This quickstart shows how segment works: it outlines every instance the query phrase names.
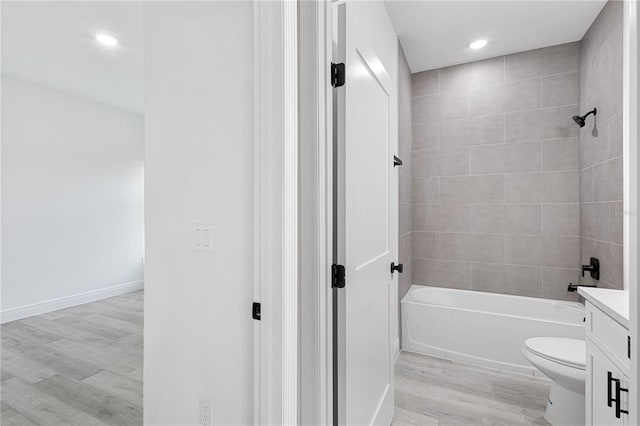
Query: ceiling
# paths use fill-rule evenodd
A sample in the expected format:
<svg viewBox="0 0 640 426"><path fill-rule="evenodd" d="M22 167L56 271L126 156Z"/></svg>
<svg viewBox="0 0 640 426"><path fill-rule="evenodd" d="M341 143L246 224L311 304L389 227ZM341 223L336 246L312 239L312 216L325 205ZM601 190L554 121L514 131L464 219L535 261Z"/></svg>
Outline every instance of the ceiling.
<svg viewBox="0 0 640 426"><path fill-rule="evenodd" d="M1 1L2 72L17 78L52 87L123 109L139 113L144 111L143 32L142 2L100 1L44 1L40 2L22 1L9 2ZM101 30L117 37L121 44L114 48L108 48L97 43L93 36Z"/></svg>
<svg viewBox="0 0 640 426"><path fill-rule="evenodd" d="M143 32L142 1L75 1L61 2L1 1L2 72L18 78L53 87L123 109L140 113L144 110ZM568 42L580 40L604 5L606 0L572 1L399 1L387 0L386 5L393 24L402 44L412 72L416 72ZM108 49L95 41L94 33L104 31L115 35L122 43L116 48ZM476 51L468 48L468 43L479 38L486 38L490 43L484 48Z"/></svg>
<svg viewBox="0 0 640 426"><path fill-rule="evenodd" d="M386 4L389 15L400 40L412 73L524 51L580 40L593 22L607 0L539 1L513 0L509 1L398 1L387 0ZM477 50L468 49L468 43L478 39L487 39L489 44L484 48Z"/></svg>

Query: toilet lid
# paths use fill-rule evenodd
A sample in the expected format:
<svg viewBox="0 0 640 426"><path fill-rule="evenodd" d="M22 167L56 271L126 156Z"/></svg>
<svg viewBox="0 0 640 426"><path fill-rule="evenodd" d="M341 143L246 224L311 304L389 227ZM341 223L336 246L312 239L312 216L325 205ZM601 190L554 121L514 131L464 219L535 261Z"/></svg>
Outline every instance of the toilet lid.
<svg viewBox="0 0 640 426"><path fill-rule="evenodd" d="M552 361L578 369L585 369L586 357L586 344L584 340L554 337L539 337L535 338L526 339L525 346L528 350L537 355Z"/></svg>

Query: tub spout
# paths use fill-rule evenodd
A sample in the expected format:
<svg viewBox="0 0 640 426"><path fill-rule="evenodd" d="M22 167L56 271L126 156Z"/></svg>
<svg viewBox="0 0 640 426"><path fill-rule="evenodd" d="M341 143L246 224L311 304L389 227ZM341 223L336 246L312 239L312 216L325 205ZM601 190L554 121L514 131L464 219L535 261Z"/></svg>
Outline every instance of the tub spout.
<svg viewBox="0 0 640 426"><path fill-rule="evenodd" d="M574 284L570 283L567 290L570 292L576 292L578 289L578 287L596 287L596 285L575 284Z"/></svg>

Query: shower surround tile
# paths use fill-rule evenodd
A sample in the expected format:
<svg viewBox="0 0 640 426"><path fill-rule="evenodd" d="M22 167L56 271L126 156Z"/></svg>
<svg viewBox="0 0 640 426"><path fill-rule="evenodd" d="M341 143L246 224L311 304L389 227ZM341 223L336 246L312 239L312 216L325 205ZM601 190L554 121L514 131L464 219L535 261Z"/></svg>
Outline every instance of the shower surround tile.
<svg viewBox="0 0 640 426"><path fill-rule="evenodd" d="M426 151L414 151L412 157L412 174L416 177L448 176L469 175L469 152L467 149L455 150L444 150Z"/></svg>
<svg viewBox="0 0 640 426"><path fill-rule="evenodd" d="M487 234L463 233L442 233L440 236L440 252L443 259L484 262L499 262L504 261L505 255L505 241L503 235Z"/></svg>
<svg viewBox="0 0 640 426"><path fill-rule="evenodd" d="M499 84L487 86L482 86L471 89L470 94L470 111L472 116L479 115L486 115L535 109L541 106L541 79L530 79L503 84Z"/></svg>
<svg viewBox="0 0 640 426"><path fill-rule="evenodd" d="M609 242L622 245L623 243L623 202L619 201L620 202L615 202L609 203L609 215L610 229Z"/></svg>
<svg viewBox="0 0 640 426"><path fill-rule="evenodd" d="M574 203L568 204L547 204L543 205L543 214L542 218L543 228L543 235L580 236L580 217L581 211L579 203Z"/></svg>
<svg viewBox="0 0 640 426"><path fill-rule="evenodd" d="M470 206L466 205L413 205L413 231L442 232L469 232L470 221L469 214Z"/></svg>
<svg viewBox="0 0 640 426"><path fill-rule="evenodd" d="M439 73L438 69L433 71L428 71L412 74L409 82L411 86L413 97L417 97L437 93L439 90ZM402 53L401 66L403 61L406 63L406 59L404 57L404 53Z"/></svg>
<svg viewBox="0 0 640 426"><path fill-rule="evenodd" d="M438 94L427 95L422 97L414 98L412 107L413 115L413 123L417 124L449 119L463 118L469 116L469 94L465 91L459 91L457 92L449 92Z"/></svg>
<svg viewBox="0 0 640 426"><path fill-rule="evenodd" d="M418 178L411 178L411 185L412 203L416 204L433 203L440 203L440 177Z"/></svg>
<svg viewBox="0 0 640 426"><path fill-rule="evenodd" d="M581 177L581 264L588 264L591 257L599 258L601 270L598 286L609 288L623 288L623 238L622 135L622 34L623 10L621 1L608 1L584 37L581 46L580 73L581 115L597 107L597 116L587 118L587 124L580 132ZM580 281L586 284L594 284L594 280L588 274ZM596 134L591 133L595 123L598 130Z"/></svg>
<svg viewBox="0 0 640 426"><path fill-rule="evenodd" d="M556 74L572 72L578 72L580 63L579 58L579 42L575 42L522 52L505 56L506 81L512 81L533 78L538 78Z"/></svg>
<svg viewBox="0 0 640 426"><path fill-rule="evenodd" d="M425 95L438 90L438 73L423 73L423 76L418 78L412 77L402 48L399 44L398 70L398 152L405 165L398 168L399 178L399 246L398 261L404 265L404 272L398 276L398 305L409 288L413 282L412 273L413 248L412 215L412 201L415 197L414 180L411 176L411 168L413 152L413 141L416 137L415 130L412 125L412 111L413 93ZM425 181L425 186L418 185L425 199L431 193L426 189L430 186ZM434 192L432 197L437 197L439 188L436 177L435 185L431 185ZM424 141L432 133L425 128ZM397 311L400 312L400 304Z"/></svg>
<svg viewBox="0 0 640 426"><path fill-rule="evenodd" d="M553 172L510 174L506 175L506 198L508 203L554 203L579 202L579 171L570 171L568 172Z"/></svg>
<svg viewBox="0 0 640 426"><path fill-rule="evenodd" d="M599 286L607 286L620 289L623 287L623 246L619 244L613 244L608 242L591 239L583 237L581 243L582 247L581 256L582 264L589 264L590 257L595 257L599 259L600 263L600 279L597 283L587 274L581 278L581 282L588 284L596 284Z"/></svg>
<svg viewBox="0 0 640 426"><path fill-rule="evenodd" d="M542 157L541 159L543 171L556 171L579 170L580 166L579 150L580 146L580 138L564 138L566 139L547 140L542 142Z"/></svg>
<svg viewBox="0 0 640 426"><path fill-rule="evenodd" d="M538 267L498 264L473 263L471 269L471 290L534 297L543 297L542 276L542 269Z"/></svg>
<svg viewBox="0 0 640 426"><path fill-rule="evenodd" d="M399 189L399 202L403 204L411 204L411 178L409 174L405 173L399 173L399 178L400 182Z"/></svg>
<svg viewBox="0 0 640 426"><path fill-rule="evenodd" d="M461 90L476 87L496 84L504 82L504 57L499 57L443 68L440 71L440 92Z"/></svg>
<svg viewBox="0 0 640 426"><path fill-rule="evenodd" d="M561 74L542 78L542 107L551 107L571 105L575 105L579 104L580 72L571 72L573 73Z"/></svg>
<svg viewBox="0 0 640 426"><path fill-rule="evenodd" d="M607 136L609 145L610 153L610 158L622 157L623 153L623 129L622 112L619 112L608 121L607 132Z"/></svg>
<svg viewBox="0 0 640 426"><path fill-rule="evenodd" d="M413 254L412 241L411 234L405 232L399 239L399 256L402 262L408 259L413 259Z"/></svg>
<svg viewBox="0 0 640 426"><path fill-rule="evenodd" d="M580 267L580 190L595 192L595 187L580 182L580 131L570 118L580 111L580 43L577 42L414 74L412 150L412 227L414 236L412 268L414 284L447 287L537 297L567 299L566 290L568 283L560 284ZM612 166L602 172L613 176L616 168ZM601 184L597 194L603 193L608 186ZM548 282L545 290L543 277L546 272Z"/></svg>
<svg viewBox="0 0 640 426"><path fill-rule="evenodd" d="M580 171L580 197L581 203L590 202L594 200L594 195L593 172L593 168L585 168Z"/></svg>
<svg viewBox="0 0 640 426"><path fill-rule="evenodd" d="M411 232L412 224L412 212L411 205L407 204L400 204L399 209L399 235L403 235L403 234Z"/></svg>
<svg viewBox="0 0 640 426"><path fill-rule="evenodd" d="M541 266L569 268L575 267L579 261L580 253L580 237L547 236L506 235L506 263L518 265Z"/></svg>
<svg viewBox="0 0 640 426"><path fill-rule="evenodd" d="M414 231L412 234L413 247L412 252L414 259L439 259L439 246L438 242L439 238L439 234L435 232L430 232Z"/></svg>
<svg viewBox="0 0 640 426"><path fill-rule="evenodd" d="M581 208L581 219L582 229L581 236L592 239L603 241L609 241L611 220L610 222L609 203L606 202L602 203L582 203Z"/></svg>
<svg viewBox="0 0 640 426"><path fill-rule="evenodd" d="M504 175L473 175L475 176L443 177L440 178L440 199L442 204L480 204L485 203L492 204L504 202Z"/></svg>
<svg viewBox="0 0 640 426"><path fill-rule="evenodd" d="M470 274L470 263L457 261L440 260L414 259L412 263L414 270L413 269L414 284L421 285L462 289L470 289L471 285Z"/></svg>
<svg viewBox="0 0 640 426"><path fill-rule="evenodd" d="M598 164L593 167L594 177L594 201L615 201L622 200L623 196L623 164L622 157L611 160Z"/></svg>
<svg viewBox="0 0 640 426"><path fill-rule="evenodd" d="M505 138L507 142L521 142L534 140L555 139L579 136L579 129L571 119L572 116L578 115L579 111L578 105L549 108L511 113L507 113L505 117Z"/></svg>
<svg viewBox="0 0 640 426"><path fill-rule="evenodd" d="M471 232L503 234L541 234L542 222L541 206L537 204L489 204L487 205L475 205L471 206Z"/></svg>
<svg viewBox="0 0 640 426"><path fill-rule="evenodd" d="M440 135L440 122L428 122L430 123L419 124L412 126L413 137L412 144L413 149L417 151L426 150L434 150L440 147L439 137Z"/></svg>
<svg viewBox="0 0 640 426"><path fill-rule="evenodd" d="M465 147L477 145L499 144L504 142L504 114L497 114L495 115L483 116L453 120L445 120L440 123L440 148L447 149Z"/></svg>
<svg viewBox="0 0 640 426"><path fill-rule="evenodd" d="M471 174L487 174L541 171L541 142L531 142L533 143L509 144L505 144L477 147L470 148L470 161L469 168Z"/></svg>

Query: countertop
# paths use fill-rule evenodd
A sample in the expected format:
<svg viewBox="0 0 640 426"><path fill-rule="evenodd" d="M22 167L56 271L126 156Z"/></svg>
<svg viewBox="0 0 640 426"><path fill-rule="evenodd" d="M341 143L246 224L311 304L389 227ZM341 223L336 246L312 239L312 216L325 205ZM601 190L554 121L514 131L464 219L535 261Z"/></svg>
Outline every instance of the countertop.
<svg viewBox="0 0 640 426"><path fill-rule="evenodd" d="M577 293L596 306L609 316L627 328L629 328L629 295L628 291L620 290L586 287L579 287Z"/></svg>

